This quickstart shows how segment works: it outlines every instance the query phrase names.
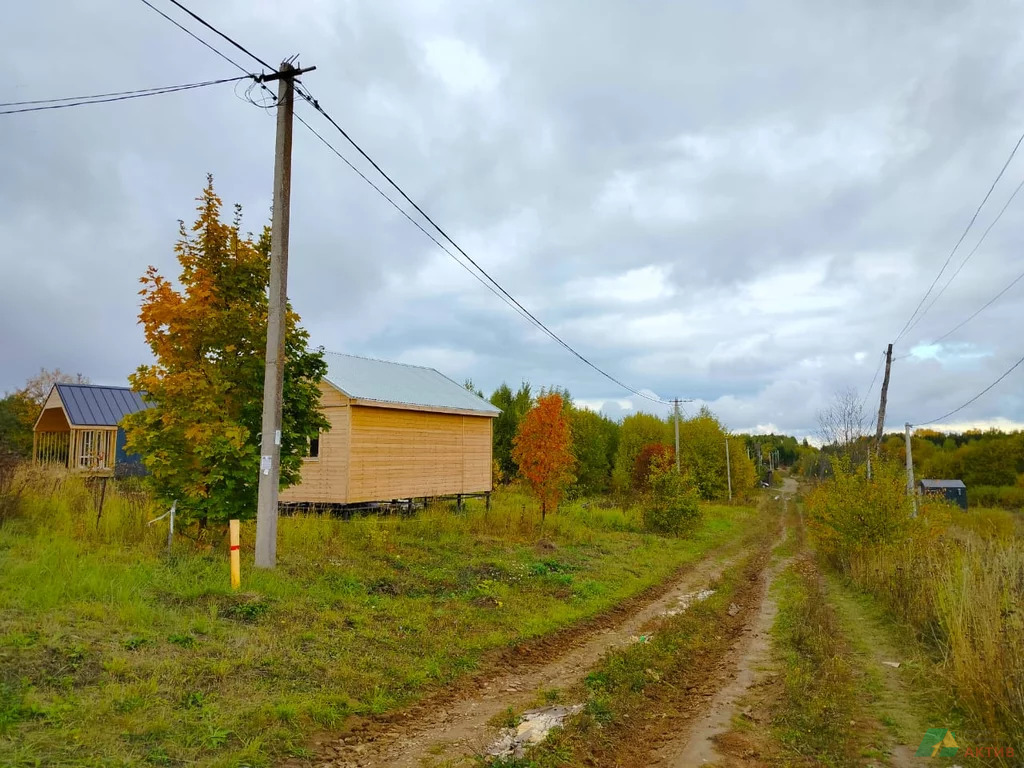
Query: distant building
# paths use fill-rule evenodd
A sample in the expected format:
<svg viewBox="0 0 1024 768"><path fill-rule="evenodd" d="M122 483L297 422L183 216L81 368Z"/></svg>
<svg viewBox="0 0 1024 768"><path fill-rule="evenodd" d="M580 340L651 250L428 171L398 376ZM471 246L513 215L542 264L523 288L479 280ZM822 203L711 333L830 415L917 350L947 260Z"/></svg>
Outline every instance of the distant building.
<svg viewBox="0 0 1024 768"><path fill-rule="evenodd" d="M965 511L968 506L966 485L960 480L928 479L923 479L917 484L922 495L941 496L947 500L957 504Z"/></svg>
<svg viewBox="0 0 1024 768"><path fill-rule="evenodd" d="M125 453L125 433L119 425L125 416L151 407L142 400L141 394L126 387L117 387L60 383L54 385L44 403L34 427L33 444L33 458L36 463L63 466L74 472L97 476L111 476L115 474L136 474L142 471L139 456Z"/></svg>

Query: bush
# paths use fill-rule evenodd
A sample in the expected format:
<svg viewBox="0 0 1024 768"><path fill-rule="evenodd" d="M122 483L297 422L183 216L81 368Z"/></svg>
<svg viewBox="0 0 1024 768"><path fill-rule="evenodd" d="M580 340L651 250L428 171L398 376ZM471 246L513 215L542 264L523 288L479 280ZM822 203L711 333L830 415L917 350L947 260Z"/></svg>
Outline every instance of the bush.
<svg viewBox="0 0 1024 768"><path fill-rule="evenodd" d="M1001 507L1005 509L1024 509L1024 487L1016 486L974 486L968 488L968 498L969 508L980 507Z"/></svg>
<svg viewBox="0 0 1024 768"><path fill-rule="evenodd" d="M834 565L845 567L851 555L860 550L884 543L892 543L905 540L925 523L924 516L915 521L913 502L908 495L902 469L894 463L878 462L872 480L868 480L863 469L852 469L849 457L835 457L831 463L833 476L814 490L808 498L809 527L817 539L819 552Z"/></svg>
<svg viewBox="0 0 1024 768"><path fill-rule="evenodd" d="M649 491L645 499L642 514L644 528L652 532L679 535L692 530L699 520L701 516L697 493L689 477L677 473L671 460L666 456L655 456L648 479Z"/></svg>

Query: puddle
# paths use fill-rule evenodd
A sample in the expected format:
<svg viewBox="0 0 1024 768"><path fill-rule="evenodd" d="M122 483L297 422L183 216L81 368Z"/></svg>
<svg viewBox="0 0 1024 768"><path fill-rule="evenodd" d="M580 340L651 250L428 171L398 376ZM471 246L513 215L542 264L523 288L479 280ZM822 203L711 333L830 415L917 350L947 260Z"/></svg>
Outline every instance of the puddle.
<svg viewBox="0 0 1024 768"><path fill-rule="evenodd" d="M541 743L551 730L562 725L568 717L582 711L583 704L567 706L551 706L524 712L517 727L503 729L500 736L485 754L492 757L507 757L522 758L526 747Z"/></svg>
<svg viewBox="0 0 1024 768"><path fill-rule="evenodd" d="M716 590L705 589L697 592L685 594L680 597L675 606L665 611L662 615L669 616L674 616L684 612L693 604L705 600L714 594Z"/></svg>

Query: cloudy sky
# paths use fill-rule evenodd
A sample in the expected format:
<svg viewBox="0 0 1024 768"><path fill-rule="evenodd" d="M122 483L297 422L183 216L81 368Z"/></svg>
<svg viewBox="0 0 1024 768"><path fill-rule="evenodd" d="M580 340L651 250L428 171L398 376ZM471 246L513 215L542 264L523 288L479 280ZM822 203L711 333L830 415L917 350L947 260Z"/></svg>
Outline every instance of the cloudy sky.
<svg viewBox="0 0 1024 768"><path fill-rule="evenodd" d="M580 352L636 389L708 403L732 429L812 432L815 413L839 388L854 387L876 408L878 384L867 392L883 350L911 315L1024 129L1024 5L1000 2L529 2L192 0L194 8L269 62L300 53L307 87L380 164L499 282ZM0 117L0 390L13 389L41 367L84 373L97 383L119 383L148 356L136 318L138 278L149 264L176 275L172 249L179 219L192 220L195 198L210 171L225 202L244 205L247 228L260 229L270 213L274 118L225 86L119 103ZM488 392L503 381L566 386L580 401L617 416L650 405L603 379L524 322L397 213L301 125L295 127L289 295L316 343L332 350L434 366L458 381L469 377ZM67 96L232 77L237 71L136 0L40 0L10 7L0 28L1 102ZM940 345L929 345L1024 272L1024 193L1020 194L936 303L897 345L890 394L889 425L932 420L972 397L1023 355L1024 281ZM1024 423L1024 365L948 424ZM1024 177L1022 147L946 271L957 268ZM296 110L355 162L355 152L317 115L303 104ZM151 2L225 51L230 50L165 0Z"/></svg>

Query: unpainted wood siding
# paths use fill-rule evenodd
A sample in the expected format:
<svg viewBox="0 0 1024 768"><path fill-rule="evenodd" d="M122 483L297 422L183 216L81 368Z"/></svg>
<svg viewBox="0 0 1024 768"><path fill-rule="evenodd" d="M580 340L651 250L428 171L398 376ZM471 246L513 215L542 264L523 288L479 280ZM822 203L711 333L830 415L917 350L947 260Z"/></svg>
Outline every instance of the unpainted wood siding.
<svg viewBox="0 0 1024 768"><path fill-rule="evenodd" d="M353 405L351 411L351 447L348 488L348 503L491 491L492 451L491 435L492 419L487 417Z"/></svg>
<svg viewBox="0 0 1024 768"><path fill-rule="evenodd" d="M329 503L346 503L348 482L350 418L349 398L327 383L321 382L321 405L331 426L329 431L320 434L319 458L304 460L301 472L301 482L281 492L279 498L283 502Z"/></svg>

